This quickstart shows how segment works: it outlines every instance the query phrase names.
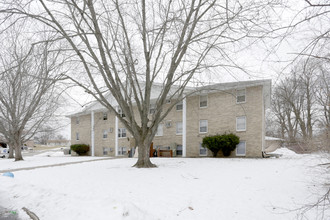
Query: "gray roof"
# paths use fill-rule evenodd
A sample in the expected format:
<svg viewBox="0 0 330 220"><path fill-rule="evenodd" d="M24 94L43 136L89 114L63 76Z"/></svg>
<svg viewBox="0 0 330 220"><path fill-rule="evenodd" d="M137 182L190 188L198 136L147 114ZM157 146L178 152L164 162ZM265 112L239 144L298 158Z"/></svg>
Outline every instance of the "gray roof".
<svg viewBox="0 0 330 220"><path fill-rule="evenodd" d="M271 88L271 79L265 80L241 81L234 82L220 83L197 87L185 87L186 94L191 94L210 93L229 90L234 89L238 89L257 86L263 86L263 92L264 96L265 108L270 108ZM93 111L98 112L104 111L107 109L97 101L93 101L92 103L85 107L80 111L73 114L67 115L67 117L71 117L88 114ZM153 86L151 96L151 100L156 100L159 96L163 87L163 83L154 83ZM109 92L106 96L111 105L115 107L119 104ZM172 91L178 87L174 85ZM172 94L170 90L169 94Z"/></svg>

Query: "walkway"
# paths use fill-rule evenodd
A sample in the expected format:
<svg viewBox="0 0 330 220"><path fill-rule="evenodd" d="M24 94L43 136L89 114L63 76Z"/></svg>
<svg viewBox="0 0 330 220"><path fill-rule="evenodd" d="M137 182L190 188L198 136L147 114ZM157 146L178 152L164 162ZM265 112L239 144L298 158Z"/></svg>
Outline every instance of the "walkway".
<svg viewBox="0 0 330 220"><path fill-rule="evenodd" d="M41 168L45 168L61 166L76 164L88 162L92 162L106 160L118 159L116 158L108 157L106 158L102 158L90 160L84 161L80 161L70 162L55 164L46 165L30 167L21 168L11 169L4 170L0 170L0 173L12 172L25 170L29 170Z"/></svg>

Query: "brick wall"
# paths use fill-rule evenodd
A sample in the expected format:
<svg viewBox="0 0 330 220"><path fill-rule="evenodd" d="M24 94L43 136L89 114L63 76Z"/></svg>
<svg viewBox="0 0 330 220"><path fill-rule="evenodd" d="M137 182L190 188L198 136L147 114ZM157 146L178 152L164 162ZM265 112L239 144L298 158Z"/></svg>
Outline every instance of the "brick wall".
<svg viewBox="0 0 330 220"><path fill-rule="evenodd" d="M261 157L263 132L264 127L262 126L264 114L262 86L246 87L246 102L241 104L236 104L236 90L220 91L216 91L208 94L207 108L199 108L199 95L192 96L187 98L187 157L200 157L199 144L206 135L210 135L221 134L225 132L232 132L239 136L242 141L246 141L246 157ZM94 117L95 123L95 155L99 156L103 155L103 148L110 148L113 150L108 152L108 156L115 156L115 113L107 111L108 119L103 121L103 112L97 112ZM176 122L182 122L182 111L177 111L175 106L162 123L163 129L163 136L155 136L153 143L156 146L172 146L175 144L182 144L182 135L176 135ZM79 143L85 143L90 144L91 136L91 117L89 113L88 115L80 116L80 123L76 124L76 118L72 116L71 123L72 144ZM236 116L246 116L246 131L236 131ZM127 138L119 138L118 143L119 148L124 146L129 148L132 143L132 137L127 130ZM208 120L208 129L207 133L199 133L199 120ZM108 130L107 138L103 138L103 130ZM171 121L171 127L165 127L166 121ZM79 132L80 140L76 141L76 132ZM237 152L233 151L230 157L235 157ZM119 120L119 129L124 127ZM165 108L171 105L166 103ZM211 152L208 152L208 156L211 156Z"/></svg>

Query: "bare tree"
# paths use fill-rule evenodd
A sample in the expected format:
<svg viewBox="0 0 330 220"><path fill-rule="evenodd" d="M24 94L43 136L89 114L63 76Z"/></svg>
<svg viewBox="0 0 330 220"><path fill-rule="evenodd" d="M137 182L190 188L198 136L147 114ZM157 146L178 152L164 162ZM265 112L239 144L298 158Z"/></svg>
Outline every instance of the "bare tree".
<svg viewBox="0 0 330 220"><path fill-rule="evenodd" d="M56 79L52 77L53 73L58 71L57 57L58 53L54 54L48 50L50 48L48 44L33 45L30 47L27 41L21 42L21 37L18 33L15 38L7 40L3 45L0 57L0 86L1 90L0 97L0 132L8 143L10 147L10 158L12 158L15 150L15 161L22 160L21 147L24 142L31 139L43 122L50 118L56 109L57 101L55 86Z"/></svg>
<svg viewBox="0 0 330 220"><path fill-rule="evenodd" d="M329 110L328 106L329 100L329 93L328 86L329 78L323 61L314 58L302 59L297 63L291 72L291 75L279 83L274 90L273 99L273 110L277 118L277 121L282 130L282 137L287 136L291 142L295 141L298 133L303 139L305 143L309 142L314 138L313 134L317 124L320 127L327 127Z"/></svg>
<svg viewBox="0 0 330 220"><path fill-rule="evenodd" d="M291 76L286 82L291 88L291 92L289 96L287 96L286 102L292 109L295 118L300 128L301 135L305 141L311 140L313 136L313 127L316 121L315 114L316 109L315 102L315 88L317 81L317 65L310 60L302 60L296 64L292 71Z"/></svg>
<svg viewBox="0 0 330 220"><path fill-rule="evenodd" d="M328 147L330 147L330 77L328 65L330 64L327 61L326 63L322 62L323 66L320 66L320 72L318 76L318 85L316 88L316 98L317 102L320 107L321 116L319 121L321 126L324 130L326 140L325 143L327 143Z"/></svg>
<svg viewBox="0 0 330 220"><path fill-rule="evenodd" d="M113 111L133 136L139 149L139 156L135 167L154 167L149 158L149 149L159 124L177 103L186 96L185 89L192 79L199 79L204 72L212 67L233 68L240 69L230 56L241 48L241 42L245 39L247 44L264 35L269 29L273 22L268 14L273 12L271 8L278 1L226 1L204 0L160 1L118 1L90 0L72 1L68 0L50 1L40 0L36 1L13 1L4 5L2 12L7 16L29 17L40 21L58 34L58 40L64 40L69 45L65 51L72 51L76 55L71 59L79 63L83 68L79 74L70 76L71 80L82 87L109 110ZM126 117L121 117L113 102L109 101L109 93L113 97ZM164 108L165 100L173 97L173 102L169 108ZM152 95L156 84L160 93L155 99ZM155 109L154 113L150 115L149 110L151 103Z"/></svg>
<svg viewBox="0 0 330 220"><path fill-rule="evenodd" d="M35 140L40 144L46 145L48 140L55 138L55 128L51 126L47 125L48 126L43 126L39 128L38 134L35 135Z"/></svg>
<svg viewBox="0 0 330 220"><path fill-rule="evenodd" d="M291 143L296 141L298 121L294 116L294 109L296 110L302 106L300 105L296 106L297 101L296 100L296 86L293 80L288 77L280 82L275 88L273 93L272 100L272 108L276 118L276 121L279 125L281 138L284 139L288 138L289 142Z"/></svg>

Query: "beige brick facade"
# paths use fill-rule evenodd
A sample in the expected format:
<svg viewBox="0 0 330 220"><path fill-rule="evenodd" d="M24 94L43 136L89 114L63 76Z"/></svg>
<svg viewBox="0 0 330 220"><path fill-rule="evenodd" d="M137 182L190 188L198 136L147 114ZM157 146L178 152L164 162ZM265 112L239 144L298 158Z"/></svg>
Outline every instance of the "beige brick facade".
<svg viewBox="0 0 330 220"><path fill-rule="evenodd" d="M245 153L244 157L261 157L263 148L264 134L265 89L263 84L247 84L244 87L240 86L239 90L245 89L245 102L237 104L237 88L233 88L224 90L214 90L200 94L204 96L207 95L207 107L200 107L200 95L194 95L186 98L186 157L196 157L205 156L200 154L200 144L205 136L232 132L239 136L241 141L245 141ZM115 156L115 143L116 137L115 113L107 111L102 111L94 113L95 143L95 155L100 156L104 155ZM174 107L161 124L163 132L162 136L155 136L153 143L154 147L158 146L176 148L177 145L182 145L182 134L176 134L176 123L182 123L183 111L178 110ZM71 116L71 126L72 144L82 143L91 145L91 113L79 115ZM126 137L122 138L118 138L118 147L126 147L126 153L134 144L133 138L126 129ZM246 129L243 131L236 131L236 117L246 117ZM207 132L200 132L200 120L207 120ZM229 157L236 157L236 151L233 151ZM119 121L118 128L125 128ZM76 133L79 133L79 140L76 140ZM79 117L79 124L76 123L76 117ZM104 113L108 115L104 121ZM207 156L211 156L211 152L207 152ZM165 108L171 105L166 103ZM127 152L126 154L119 156L127 156ZM222 156L219 152L218 156ZM103 137L104 133L107 136Z"/></svg>

